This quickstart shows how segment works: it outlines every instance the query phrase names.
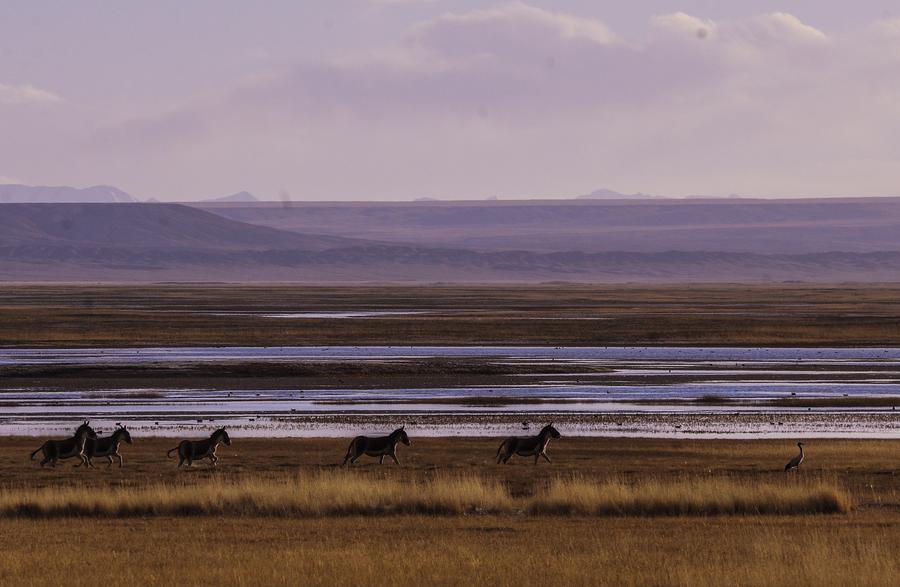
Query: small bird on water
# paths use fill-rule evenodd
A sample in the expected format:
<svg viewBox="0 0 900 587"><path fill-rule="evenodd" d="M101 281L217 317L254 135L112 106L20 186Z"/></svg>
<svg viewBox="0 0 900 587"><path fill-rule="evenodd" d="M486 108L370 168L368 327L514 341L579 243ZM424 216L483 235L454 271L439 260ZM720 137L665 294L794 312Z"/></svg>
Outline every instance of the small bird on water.
<svg viewBox="0 0 900 587"><path fill-rule="evenodd" d="M800 449L800 453L789 461L785 466L784 471L788 471L794 469L798 469L800 464L804 461L804 456L803 443L798 441L797 445Z"/></svg>

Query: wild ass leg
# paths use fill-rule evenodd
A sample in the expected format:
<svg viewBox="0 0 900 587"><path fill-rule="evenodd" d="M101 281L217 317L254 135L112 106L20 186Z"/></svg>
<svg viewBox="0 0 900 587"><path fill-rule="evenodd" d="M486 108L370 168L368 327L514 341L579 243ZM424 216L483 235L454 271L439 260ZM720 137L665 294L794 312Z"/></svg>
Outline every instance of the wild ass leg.
<svg viewBox="0 0 900 587"><path fill-rule="evenodd" d="M548 463L552 463L551 459L549 457L546 453L542 451L540 454Z"/></svg>

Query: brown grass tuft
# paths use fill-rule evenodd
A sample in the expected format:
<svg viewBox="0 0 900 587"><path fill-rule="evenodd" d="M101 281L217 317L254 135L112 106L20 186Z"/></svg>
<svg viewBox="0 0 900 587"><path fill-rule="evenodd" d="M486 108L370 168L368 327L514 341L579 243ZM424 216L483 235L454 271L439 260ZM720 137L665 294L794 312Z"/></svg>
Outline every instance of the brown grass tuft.
<svg viewBox="0 0 900 587"><path fill-rule="evenodd" d="M226 480L214 479L195 484L158 484L140 487L102 489L83 487L0 490L0 517L30 517L39 518L74 517L188 516L217 515L287 517L319 517L357 515L377 516L403 514L460 515L471 513L513 513L521 511L543 515L642 516L766 515L842 513L850 510L850 500L844 491L823 483L742 483L727 479L699 479L672 481L649 480L632 486L620 480L597 482L575 477L552 480L547 488L530 497L513 498L502 483L473 476L441 476L428 481L408 481L360 475L349 472L331 472L302 477Z"/></svg>
<svg viewBox="0 0 900 587"><path fill-rule="evenodd" d="M547 490L535 496L528 507L532 513L562 515L640 516L767 515L784 515L846 513L851 509L851 499L845 491L823 482L797 483L769 483L739 481L727 478L710 478L663 481L651 479L635 484L629 484L619 479L596 482L577 477L551 480Z"/></svg>
<svg viewBox="0 0 900 587"><path fill-rule="evenodd" d="M82 516L103 517L222 515L291 517L406 514L428 514L457 515L472 511L505 511L510 509L511 499L502 485L472 476L438 478L434 480L405 482L361 476L347 472L316 474L310 477L294 477L271 479L212 480L193 485L159 484L142 487L99 489L85 487L49 488L32 491L13 489L0 491L0 516L53 517Z"/></svg>

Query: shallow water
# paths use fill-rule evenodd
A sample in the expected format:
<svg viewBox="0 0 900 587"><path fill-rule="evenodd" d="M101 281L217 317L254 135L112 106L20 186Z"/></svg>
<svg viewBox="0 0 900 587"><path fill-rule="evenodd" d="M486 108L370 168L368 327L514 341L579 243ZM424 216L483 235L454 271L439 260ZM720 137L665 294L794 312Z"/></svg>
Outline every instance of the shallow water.
<svg viewBox="0 0 900 587"><path fill-rule="evenodd" d="M289 319L318 319L322 318L333 319L355 319L429 314L433 312L426 310L369 310L365 311L335 311L305 312L286 312L253 314L266 318Z"/></svg>
<svg viewBox="0 0 900 587"><path fill-rule="evenodd" d="M274 347L179 347L80 349L0 349L0 364L32 364L138 362L163 361L212 361L228 359L373 359L445 357L511 358L550 361L636 361L757 362L762 361L779 363L811 361L863 365L873 363L900 362L900 348L820 348L716 347L517 347L483 346L337 346Z"/></svg>
<svg viewBox="0 0 900 587"><path fill-rule="evenodd" d="M0 394L0 434L64 434L74 421L87 417L102 428L126 421L137 433L165 436L184 434L186 430L226 425L239 436L301 436L344 435L408 422L418 435L505 434L529 427L521 422L557 421L569 434L592 435L724 437L796 436L900 437L900 413L891 408L780 408L690 401L706 397L738 401L786 398L896 397L900 406L900 348L856 349L609 347L279 347L72 349L0 349L0 364L106 364L152 362L276 361L331 360L375 361L433 357L475 357L502 363L570 366L572 375L586 380L574 383L559 373L547 374L539 384L481 387L391 388L389 380L379 389L139 389L114 389L85 392L62 392L46 389L8 389ZM609 373L590 372L589 367L611 368ZM483 398L474 404L468 398Z"/></svg>

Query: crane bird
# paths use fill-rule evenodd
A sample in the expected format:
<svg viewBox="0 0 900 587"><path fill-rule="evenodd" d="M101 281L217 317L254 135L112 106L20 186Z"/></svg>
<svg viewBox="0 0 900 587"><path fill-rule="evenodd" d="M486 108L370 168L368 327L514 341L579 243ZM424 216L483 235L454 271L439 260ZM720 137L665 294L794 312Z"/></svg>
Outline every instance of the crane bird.
<svg viewBox="0 0 900 587"><path fill-rule="evenodd" d="M799 465L803 462L804 456L803 443L798 441L797 445L800 449L800 453L790 460L785 466L784 471L788 471L794 469L798 469Z"/></svg>

